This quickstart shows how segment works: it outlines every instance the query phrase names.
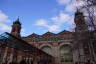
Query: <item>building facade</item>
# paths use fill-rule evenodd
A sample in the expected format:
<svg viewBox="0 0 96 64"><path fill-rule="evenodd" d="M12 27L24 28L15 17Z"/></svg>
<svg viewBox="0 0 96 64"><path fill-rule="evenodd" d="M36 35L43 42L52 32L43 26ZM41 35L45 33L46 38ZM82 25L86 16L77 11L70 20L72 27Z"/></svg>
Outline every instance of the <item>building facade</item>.
<svg viewBox="0 0 96 64"><path fill-rule="evenodd" d="M28 42L32 45L33 45L40 49L53 56L54 58L55 56L55 61L56 63L54 64L62 64L68 62L68 64L72 64L73 62L73 54L72 50L73 44L73 39L72 32L66 31L64 29L64 31L58 34L54 34L50 32L44 33L46 34L40 35L34 34L34 33L28 36L29 37L24 37L23 39Z"/></svg>
<svg viewBox="0 0 96 64"><path fill-rule="evenodd" d="M91 50L89 44L90 46L89 42L90 43L88 27L85 22L83 13L82 13L78 11L75 14L75 16L74 21L76 25L75 32L72 32L65 30L57 34L56 34L49 32L44 33L46 34L39 35L34 33L25 37L22 37L20 36L21 24L19 21L19 19L14 22L12 26L12 29L11 34L24 40L25 41L26 41L31 45L33 45L41 50L42 50L50 55L52 55L55 59L55 64L69 64L80 63L84 63L88 61L86 60L92 60L93 62L93 57L92 59L93 53L90 52L93 52L89 50Z"/></svg>

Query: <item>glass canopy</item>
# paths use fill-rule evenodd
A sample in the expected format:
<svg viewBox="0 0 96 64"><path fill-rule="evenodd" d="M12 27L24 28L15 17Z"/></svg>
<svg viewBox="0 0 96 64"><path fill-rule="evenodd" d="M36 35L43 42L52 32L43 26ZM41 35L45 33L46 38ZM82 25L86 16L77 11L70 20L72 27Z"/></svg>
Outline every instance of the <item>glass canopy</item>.
<svg viewBox="0 0 96 64"><path fill-rule="evenodd" d="M30 54L34 54L35 53L39 55L38 51L39 52L41 52L39 53L50 57L51 57L51 56L39 49L29 44L25 41L20 38L15 37L12 35L6 32L0 35L0 44L7 46L11 48L12 48L23 51Z"/></svg>

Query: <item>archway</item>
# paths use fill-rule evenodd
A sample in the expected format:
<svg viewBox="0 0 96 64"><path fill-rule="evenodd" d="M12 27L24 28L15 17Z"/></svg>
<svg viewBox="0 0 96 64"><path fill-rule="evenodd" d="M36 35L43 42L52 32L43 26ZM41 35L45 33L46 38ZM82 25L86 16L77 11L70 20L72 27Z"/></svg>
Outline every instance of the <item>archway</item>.
<svg viewBox="0 0 96 64"><path fill-rule="evenodd" d="M60 58L61 64L72 64L73 62L73 55L71 46L68 44L66 44L60 47Z"/></svg>

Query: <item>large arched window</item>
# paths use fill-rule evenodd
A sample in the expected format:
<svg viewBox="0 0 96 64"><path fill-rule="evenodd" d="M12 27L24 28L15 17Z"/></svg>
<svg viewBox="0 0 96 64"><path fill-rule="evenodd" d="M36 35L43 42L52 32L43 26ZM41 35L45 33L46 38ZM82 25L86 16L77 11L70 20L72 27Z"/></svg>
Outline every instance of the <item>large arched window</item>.
<svg viewBox="0 0 96 64"><path fill-rule="evenodd" d="M52 50L51 47L47 46L43 46L41 49L47 53L50 54L52 54Z"/></svg>
<svg viewBox="0 0 96 64"><path fill-rule="evenodd" d="M73 60L72 51L72 49L70 45L67 44L60 47L60 54L61 64L72 64Z"/></svg>

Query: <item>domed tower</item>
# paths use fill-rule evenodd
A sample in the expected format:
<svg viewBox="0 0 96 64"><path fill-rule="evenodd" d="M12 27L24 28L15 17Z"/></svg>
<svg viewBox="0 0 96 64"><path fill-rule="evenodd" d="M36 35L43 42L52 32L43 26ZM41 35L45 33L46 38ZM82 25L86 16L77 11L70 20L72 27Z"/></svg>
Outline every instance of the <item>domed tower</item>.
<svg viewBox="0 0 96 64"><path fill-rule="evenodd" d="M76 29L75 30L77 31L88 30L88 26L86 25L85 20L83 13L77 10L76 14L75 12L75 17L74 21L76 25Z"/></svg>
<svg viewBox="0 0 96 64"><path fill-rule="evenodd" d="M20 33L21 29L21 24L19 20L19 18L14 22L13 23L11 33L13 35L17 37L21 37Z"/></svg>
<svg viewBox="0 0 96 64"><path fill-rule="evenodd" d="M90 46L90 35L87 24L86 25L85 19L83 14L84 13L77 10L76 14L75 12L75 17L74 21L76 25L75 32L75 41L77 42L76 46L78 46L78 48L79 51L78 55L83 55L81 56L80 56L78 61L82 62L88 61L86 60L91 59L92 55L91 57L91 53L90 49L91 51ZM79 50L79 49L83 49L81 50ZM84 56L84 57L83 58L83 56ZM85 60L86 61L84 61L84 60Z"/></svg>

